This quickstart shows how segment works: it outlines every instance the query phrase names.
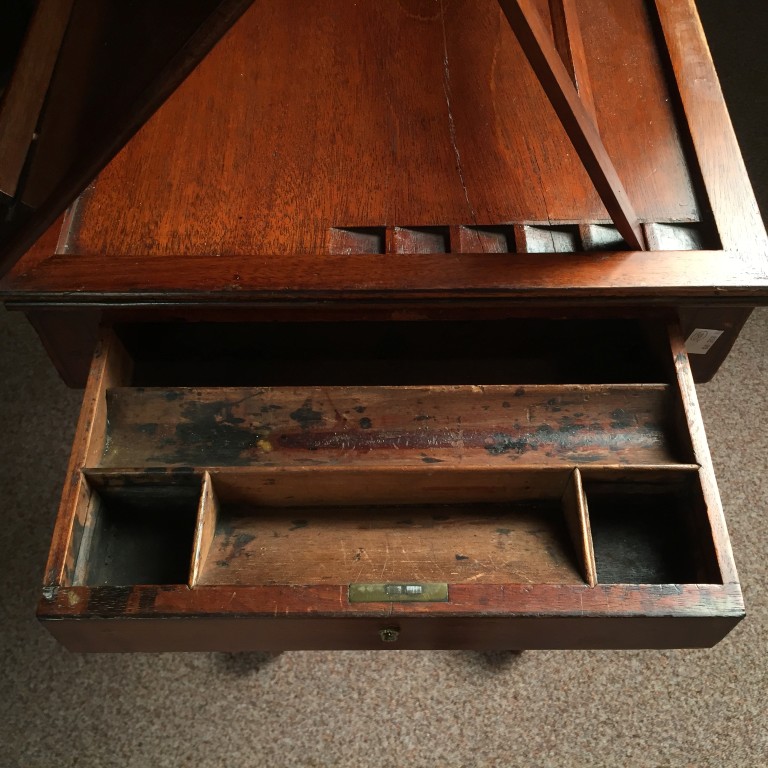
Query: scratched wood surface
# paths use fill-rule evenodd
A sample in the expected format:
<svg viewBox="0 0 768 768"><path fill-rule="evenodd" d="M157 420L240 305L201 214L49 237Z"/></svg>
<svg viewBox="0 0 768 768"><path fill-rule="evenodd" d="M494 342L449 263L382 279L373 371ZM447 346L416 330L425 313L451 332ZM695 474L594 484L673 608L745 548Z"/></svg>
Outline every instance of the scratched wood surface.
<svg viewBox="0 0 768 768"><path fill-rule="evenodd" d="M502 386L386 387L154 389L115 388L108 391L108 430L102 459L89 465L110 467L177 466L318 465L356 463L507 465L518 463L534 465L613 464L665 464L686 459L678 453L676 437L666 422L671 395L667 385L587 386Z"/></svg>
<svg viewBox="0 0 768 768"><path fill-rule="evenodd" d="M336 584L393 582L504 583L582 583L560 504L556 501L550 504L448 505L401 507L263 509L251 506L221 509L214 539L198 580L198 584Z"/></svg>
<svg viewBox="0 0 768 768"><path fill-rule="evenodd" d="M92 191L82 202L65 243L68 251L86 254L206 255L326 253L330 227L500 224L511 221L606 220L605 210L495 0L399 0L392 2L330 0L284 3L257 0L199 67L101 174ZM700 215L682 149L647 5L642 1L583 0L579 12L601 134L640 217L653 221L698 219ZM539 0L541 14L548 16L548 0Z"/></svg>

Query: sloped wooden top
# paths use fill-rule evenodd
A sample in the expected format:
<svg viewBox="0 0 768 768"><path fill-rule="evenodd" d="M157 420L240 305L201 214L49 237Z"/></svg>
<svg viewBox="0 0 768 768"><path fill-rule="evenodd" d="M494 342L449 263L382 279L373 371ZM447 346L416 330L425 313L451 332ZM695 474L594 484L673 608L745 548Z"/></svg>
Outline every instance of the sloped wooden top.
<svg viewBox="0 0 768 768"><path fill-rule="evenodd" d="M715 234L708 254L617 254L607 269L604 255L581 254L573 260L489 257L482 242L469 259L461 257L474 232L502 225L574 225L608 221L606 212L495 0L312 0L278 3L256 0L175 93L105 169L72 208L60 229L27 254L0 287L7 294L74 299L205 295L205 299L308 296L478 293L500 295L516 289L529 295L557 287L574 288L585 295L624 290L646 298L711 295L715 286L751 300L768 286L765 265L718 253ZM599 130L638 215L645 222L699 222L715 231L707 199L680 101L679 84L697 88L684 71L673 77L656 6L646 0L583 0L578 6ZM732 133L722 139L724 168L748 186ZM716 80L702 36L692 50L701 81ZM699 29L695 10L678 9L689 0L662 0ZM708 107L713 120L729 122L722 101ZM553 251L591 250L555 244ZM548 14L548 0L537 0L543 16ZM717 226L731 216L719 210Z"/></svg>

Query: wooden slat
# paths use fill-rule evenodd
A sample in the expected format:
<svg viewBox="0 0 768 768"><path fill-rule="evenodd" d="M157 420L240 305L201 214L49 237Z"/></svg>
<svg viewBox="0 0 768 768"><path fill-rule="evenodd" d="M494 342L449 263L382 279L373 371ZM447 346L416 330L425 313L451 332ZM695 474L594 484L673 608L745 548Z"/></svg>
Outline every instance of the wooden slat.
<svg viewBox="0 0 768 768"><path fill-rule="evenodd" d="M548 97L584 165L611 217L631 249L642 251L645 247L639 219L590 116L581 99L531 0L498 0Z"/></svg>
<svg viewBox="0 0 768 768"><path fill-rule="evenodd" d="M350 603L347 599L347 584L317 585L201 586L191 591L186 585L105 587L64 587L50 590L40 603L40 617L45 618L128 618L213 617L227 613L240 618L260 616L274 617L276 608L283 615L291 618L345 616L445 616L477 618L479 612L486 616L507 617L531 615L550 617L568 615L587 618L600 615L612 618L649 617L690 618L743 618L744 602L738 585L726 584L640 585L599 585L510 584L454 584L447 603L378 604Z"/></svg>
<svg viewBox="0 0 768 768"><path fill-rule="evenodd" d="M768 239L743 161L694 0L656 0L656 5L683 107L711 207L724 250L738 250L765 269L768 265Z"/></svg>
<svg viewBox="0 0 768 768"><path fill-rule="evenodd" d="M239 304L258 301L294 305L297 300L337 299L347 303L364 299L490 299L496 297L594 303L613 299L628 302L680 304L710 298L760 305L768 302L768 268L757 260L748 263L740 253L716 251L636 252L593 254L451 254L419 256L397 254L347 257L329 256L322 259L297 253L290 261L278 256L248 255L208 257L180 255L158 258L150 255L80 254L56 255L28 270L19 268L0 281L0 298L49 303L61 302L112 305L118 300L134 306L139 302ZM152 282L146 280L151 270Z"/></svg>
<svg viewBox="0 0 768 768"><path fill-rule="evenodd" d="M0 106L0 193L12 198L16 195L18 184L33 138L60 48L69 20L74 0L41 0L37 5L10 83Z"/></svg>
<svg viewBox="0 0 768 768"><path fill-rule="evenodd" d="M94 356L83 400L67 471L67 481L61 499L44 578L45 585L55 585L71 579L75 564L76 547L70 546L71 540L81 541L88 511L89 488L80 470L86 465L97 463L103 451L107 420L106 393L110 387L126 384L129 380L132 363L116 336L111 331L104 331Z"/></svg>
<svg viewBox="0 0 768 768"><path fill-rule="evenodd" d="M578 559L583 579L593 588L597 583L597 573L594 550L590 527L587 500L583 489L580 471L576 467L571 476L563 498L563 505L567 523Z"/></svg>
<svg viewBox="0 0 768 768"><path fill-rule="evenodd" d="M193 587L198 584L202 571L205 566L215 535L219 513L219 503L213 485L210 473L206 472L204 476L201 496L197 518L193 548L193 553L188 586Z"/></svg>
<svg viewBox="0 0 768 768"><path fill-rule="evenodd" d="M549 0L550 13L556 47L584 106L587 113L597 129L598 124L591 79L589 74L586 53L579 21L577 4L578 0Z"/></svg>
<svg viewBox="0 0 768 768"><path fill-rule="evenodd" d="M738 583L738 578L726 522L716 481L715 474L696 391L683 339L677 326L670 328L672 359L677 378L679 395L686 428L696 461L701 467L700 474L704 500L717 556L718 564L724 583Z"/></svg>

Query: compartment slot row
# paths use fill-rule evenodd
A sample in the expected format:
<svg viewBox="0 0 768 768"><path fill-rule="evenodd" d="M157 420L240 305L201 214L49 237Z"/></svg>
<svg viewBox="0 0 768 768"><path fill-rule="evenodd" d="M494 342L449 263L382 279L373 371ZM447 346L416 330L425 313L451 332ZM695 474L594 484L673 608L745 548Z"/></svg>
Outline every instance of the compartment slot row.
<svg viewBox="0 0 768 768"><path fill-rule="evenodd" d="M185 584L198 586L343 584L357 582L416 581L464 584L633 584L722 583L713 553L706 547L708 519L702 500L698 466L526 470L473 470L281 469L253 468L174 473L98 470L89 472L88 534L83 536L73 585Z"/></svg>
<svg viewBox="0 0 768 768"><path fill-rule="evenodd" d="M451 253L465 254L566 253L631 250L624 239L613 224L604 222L543 222L488 223L481 225L389 226L331 227L328 232L327 249L329 254L340 255L410 254L419 255ZM697 222L649 222L641 225L651 250L669 251L700 250L708 244L704 226Z"/></svg>

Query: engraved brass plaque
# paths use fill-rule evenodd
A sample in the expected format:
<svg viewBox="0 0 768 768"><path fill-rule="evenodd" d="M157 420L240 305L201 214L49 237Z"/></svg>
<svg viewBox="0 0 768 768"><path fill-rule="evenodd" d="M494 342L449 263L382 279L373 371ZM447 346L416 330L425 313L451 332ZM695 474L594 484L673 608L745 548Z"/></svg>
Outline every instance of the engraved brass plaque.
<svg viewBox="0 0 768 768"><path fill-rule="evenodd" d="M448 602L448 583L361 583L349 585L349 603L375 602Z"/></svg>

